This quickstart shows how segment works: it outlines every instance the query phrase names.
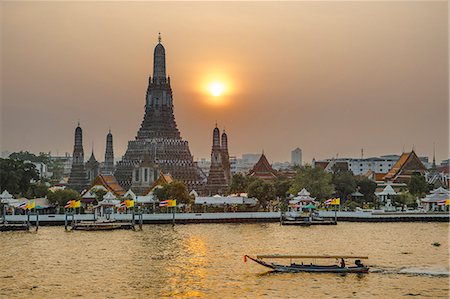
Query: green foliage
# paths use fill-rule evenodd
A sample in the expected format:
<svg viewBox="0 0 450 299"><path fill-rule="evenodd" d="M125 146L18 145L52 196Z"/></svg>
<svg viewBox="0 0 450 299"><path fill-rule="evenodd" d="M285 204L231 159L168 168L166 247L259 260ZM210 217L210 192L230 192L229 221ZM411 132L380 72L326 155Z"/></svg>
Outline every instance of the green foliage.
<svg viewBox="0 0 450 299"><path fill-rule="evenodd" d="M292 185L288 191L292 194L296 194L303 188L305 188L312 194L310 195L319 199L329 198L333 194L334 190L332 183L332 175L325 172L322 168L318 167L313 168L309 165L299 169L293 181Z"/></svg>
<svg viewBox="0 0 450 299"><path fill-rule="evenodd" d="M46 196L48 192L48 188L45 184L41 183L36 183L34 184L30 184L30 186L25 195L26 198L41 198Z"/></svg>
<svg viewBox="0 0 450 299"><path fill-rule="evenodd" d="M413 176L412 174L410 181L409 181L407 186L410 193L415 196L421 197L425 195L425 194L429 192L429 185L426 181L425 177L423 175L419 174L414 174Z"/></svg>
<svg viewBox="0 0 450 299"><path fill-rule="evenodd" d="M229 192L230 194L239 193L244 193L248 192L248 188L251 183L256 180L256 178L245 175L241 173L237 173L232 176L231 183L229 188Z"/></svg>
<svg viewBox="0 0 450 299"><path fill-rule="evenodd" d="M356 191L356 182L354 177L351 171L342 171L342 170L334 173L332 177L332 182L335 187L336 192L336 196L341 198L342 201L346 200L350 194Z"/></svg>
<svg viewBox="0 0 450 299"><path fill-rule="evenodd" d="M248 189L248 197L253 197L258 199L260 206L266 209L269 202L271 200L275 199L275 189L273 185L258 178L249 184Z"/></svg>
<svg viewBox="0 0 450 299"><path fill-rule="evenodd" d="M416 199L416 197L412 194L410 192L406 191L407 192L402 192L394 196L394 205L399 206L401 205L403 207L404 205L408 206L415 207L417 206Z"/></svg>
<svg viewBox="0 0 450 299"><path fill-rule="evenodd" d="M63 189L65 190L48 191L47 196L48 202L53 205L58 206L64 206L70 200L76 200L80 198L80 194L76 191L71 189Z"/></svg>
<svg viewBox="0 0 450 299"><path fill-rule="evenodd" d="M93 192L95 195L97 202L102 201L104 196L107 194L107 191L103 189L97 189L93 190Z"/></svg>
<svg viewBox="0 0 450 299"><path fill-rule="evenodd" d="M160 188L156 188L153 192L157 199L160 201L171 199L177 200L177 203L189 204L192 202L192 198L189 194L186 186L183 182L179 181L174 181L164 185Z"/></svg>
<svg viewBox="0 0 450 299"><path fill-rule="evenodd" d="M348 208L349 210L353 211L358 207L360 207L360 203L356 202L357 201L347 200L344 204L344 206Z"/></svg>
<svg viewBox="0 0 450 299"><path fill-rule="evenodd" d="M359 189L359 192L363 194L364 196L363 201L366 202L376 202L376 197L374 193L375 193L377 185L375 182L367 178L364 177L356 179L356 183Z"/></svg>
<svg viewBox="0 0 450 299"><path fill-rule="evenodd" d="M248 186L246 177L241 173L237 173L232 176L230 187L229 190L230 193L242 193L246 192Z"/></svg>
<svg viewBox="0 0 450 299"><path fill-rule="evenodd" d="M274 183L275 194L277 198L286 199L289 194L289 189L291 188L292 184L292 180L285 178L277 178Z"/></svg>
<svg viewBox="0 0 450 299"><path fill-rule="evenodd" d="M47 154L42 152L37 156L34 154L27 151L21 151L19 152L15 152L9 155L9 158L15 160L24 161L37 162L41 162L47 165L50 161L50 156Z"/></svg>
<svg viewBox="0 0 450 299"><path fill-rule="evenodd" d="M4 190L8 190L11 194L22 195L29 189L31 184L30 181L40 179L34 165L30 163L26 163L22 161L18 160L8 159L4 159L0 158L0 189Z"/></svg>

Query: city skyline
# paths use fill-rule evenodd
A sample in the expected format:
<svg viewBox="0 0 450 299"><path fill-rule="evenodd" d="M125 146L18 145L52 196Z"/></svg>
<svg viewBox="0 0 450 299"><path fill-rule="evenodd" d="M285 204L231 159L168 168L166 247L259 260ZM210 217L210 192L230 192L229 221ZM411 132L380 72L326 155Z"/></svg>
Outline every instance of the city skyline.
<svg viewBox="0 0 450 299"><path fill-rule="evenodd" d="M419 155L432 156L435 141L437 161L448 158L448 120L448 39L446 3L207 3L185 4L135 3L124 6L116 3L5 3L3 7L3 61L2 126L1 149L12 151L24 150L60 153L71 152L73 148L73 131L79 119L83 128L85 153L90 153L93 140L97 157L102 157L109 127L114 135L114 150L117 158L122 156L129 140L133 138L142 118L147 80L151 73L152 51L160 31L167 51L168 69L174 91L175 115L182 137L188 141L195 160L210 156L210 132L217 120L228 132L230 155L265 152L270 161L290 161L290 151L299 146L303 151L304 161L340 156L359 157L362 147L367 157L388 154L399 154L414 147ZM205 92L205 85L218 80L225 83L224 94L217 98ZM188 26L179 32L171 21L184 17ZM158 16L150 20L143 17L150 10L165 13L166 20ZM221 10L230 10L241 9L235 17L225 16ZM274 9L277 13L270 24L261 23ZM361 13L347 20L349 10L357 9ZM202 21L211 22L211 29L201 26ZM188 16L182 16L185 9L193 10ZM91 11L84 17L85 7ZM375 58L383 52L383 60ZM127 16L137 16L128 22ZM369 38L361 32L370 32Z"/></svg>

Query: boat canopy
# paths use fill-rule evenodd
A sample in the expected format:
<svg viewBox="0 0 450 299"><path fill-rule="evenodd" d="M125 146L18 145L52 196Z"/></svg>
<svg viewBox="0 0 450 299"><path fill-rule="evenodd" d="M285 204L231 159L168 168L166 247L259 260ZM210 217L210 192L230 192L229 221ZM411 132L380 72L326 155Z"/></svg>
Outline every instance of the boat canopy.
<svg viewBox="0 0 450 299"><path fill-rule="evenodd" d="M260 259L268 258L272 259L277 258L284 259L282 258L289 259L297 258L310 259L335 259L333 258L342 259L340 258L349 259L368 259L368 257L366 256L361 256L341 255L257 255L257 258Z"/></svg>

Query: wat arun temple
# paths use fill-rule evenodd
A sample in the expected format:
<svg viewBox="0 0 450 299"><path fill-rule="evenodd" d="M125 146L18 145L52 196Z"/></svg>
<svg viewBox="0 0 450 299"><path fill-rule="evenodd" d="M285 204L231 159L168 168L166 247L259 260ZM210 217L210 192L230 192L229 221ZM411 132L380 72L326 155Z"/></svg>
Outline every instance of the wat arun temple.
<svg viewBox="0 0 450 299"><path fill-rule="evenodd" d="M173 98L170 80L166 75L165 49L161 42L160 36L154 51L154 57L153 76L149 77L146 95L145 114L139 130L134 140L129 141L126 152L116 166L115 177L120 185L126 190L133 188L133 190L140 189L139 182L143 181L143 163L153 171L157 170L166 173L170 173L174 179L182 181L187 185L189 190L201 190L206 178L194 162L187 141L182 139L175 120Z"/></svg>
<svg viewBox="0 0 450 299"><path fill-rule="evenodd" d="M153 76L149 77L148 86L146 94L144 118L134 140L129 141L127 149L121 160L114 166L113 144L112 133L108 133L106 140L105 162L101 164L97 161L92 150L91 156L87 162L84 161L82 130L79 123L75 131L73 161L68 183L69 187L83 194L96 182L101 182L119 195L129 189L139 195L146 195L155 181L162 175L168 175L172 179L184 182L189 190L194 190L199 194L213 195L226 193L231 180L231 176L228 149L228 137L224 131L221 136L217 124L213 131L213 141L211 155L211 167L207 177L194 161L187 141L182 139L175 120L174 111L173 96L169 77L166 76L165 49L159 36L154 52Z"/></svg>

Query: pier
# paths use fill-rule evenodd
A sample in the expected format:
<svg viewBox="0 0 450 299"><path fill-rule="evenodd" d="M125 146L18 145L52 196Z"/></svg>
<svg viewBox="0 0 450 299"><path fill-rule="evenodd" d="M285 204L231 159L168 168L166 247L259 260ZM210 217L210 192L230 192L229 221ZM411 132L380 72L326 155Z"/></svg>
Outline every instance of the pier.
<svg viewBox="0 0 450 299"><path fill-rule="evenodd" d="M210 223L247 223L270 222L280 222L280 212L238 212L234 213L175 213L175 224ZM337 211L337 221L358 222L449 222L450 218L450 213L436 213L402 212L393 213L383 212L351 212ZM111 214L110 219L120 223L120 222L136 224L172 224L173 216L171 213L162 213L158 214L136 214L135 218L136 222L133 221L133 214ZM65 225L65 214L50 214L48 215L39 215L39 225ZM79 227L82 222L88 223L94 220L93 214L73 214L72 224ZM5 220L9 223L25 223L27 220L27 215L6 215ZM336 212L332 211L319 211L319 217L328 218L333 218ZM329 226L333 223L327 223Z"/></svg>

